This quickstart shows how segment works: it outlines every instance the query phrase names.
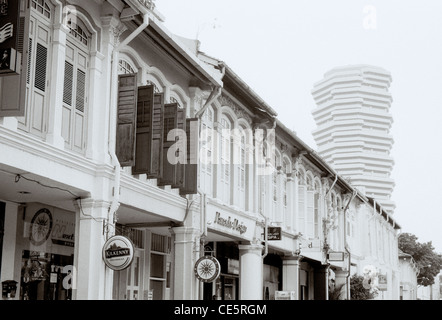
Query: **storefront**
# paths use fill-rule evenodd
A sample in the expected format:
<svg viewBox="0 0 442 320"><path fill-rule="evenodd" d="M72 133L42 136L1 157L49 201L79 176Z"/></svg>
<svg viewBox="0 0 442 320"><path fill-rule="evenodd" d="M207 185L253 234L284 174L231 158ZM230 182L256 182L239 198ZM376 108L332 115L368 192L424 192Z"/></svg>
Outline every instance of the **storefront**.
<svg viewBox="0 0 442 320"><path fill-rule="evenodd" d="M40 203L29 203L22 205L7 203L2 203L0 215L1 238L8 242L7 246L2 245L2 255L2 281L16 281L16 291L14 295L3 297L3 299L38 300L72 300L72 291L74 272L75 222L75 213Z"/></svg>
<svg viewBox="0 0 442 320"><path fill-rule="evenodd" d="M264 225L256 218L209 200L206 206L207 222L207 235L204 247L204 255L214 257L220 262L220 275L214 282L202 282L203 300L215 299L220 300L239 300L246 299L252 296L260 299L269 300L275 299L275 292L282 289L282 255L277 249L265 254L264 231Z"/></svg>
<svg viewBox="0 0 442 320"><path fill-rule="evenodd" d="M117 225L117 230L116 234L122 235L128 238L132 241L134 248L134 257L132 262L127 268L118 271L114 271L113 290L112 300L171 300L171 275L173 266L172 263L172 243L170 234L161 234L165 233L154 229L138 229Z"/></svg>

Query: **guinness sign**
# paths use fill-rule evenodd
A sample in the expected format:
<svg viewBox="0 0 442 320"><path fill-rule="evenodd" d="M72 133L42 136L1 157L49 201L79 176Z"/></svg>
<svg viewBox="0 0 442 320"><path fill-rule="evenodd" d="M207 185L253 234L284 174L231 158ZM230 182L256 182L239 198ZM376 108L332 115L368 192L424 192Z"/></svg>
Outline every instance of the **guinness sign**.
<svg viewBox="0 0 442 320"><path fill-rule="evenodd" d="M131 240L123 236L118 235L112 237L107 240L103 247L102 253L103 259L106 265L113 270L120 271L125 269L130 266L133 260L134 256L134 247Z"/></svg>

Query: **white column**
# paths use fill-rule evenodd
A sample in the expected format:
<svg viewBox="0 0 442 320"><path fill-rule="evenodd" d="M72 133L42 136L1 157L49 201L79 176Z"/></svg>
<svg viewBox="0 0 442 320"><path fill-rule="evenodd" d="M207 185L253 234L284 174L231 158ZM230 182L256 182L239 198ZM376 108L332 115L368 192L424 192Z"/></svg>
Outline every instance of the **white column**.
<svg viewBox="0 0 442 320"><path fill-rule="evenodd" d="M239 245L240 267L240 275L239 296L240 300L263 300L263 276L262 245L254 244L250 245Z"/></svg>
<svg viewBox="0 0 442 320"><path fill-rule="evenodd" d="M196 262L199 257L200 239L200 234L199 229L183 227L177 227L172 229L174 241L174 263L173 296L173 300L194 300L198 299L199 284L197 279L194 274L194 267Z"/></svg>
<svg viewBox="0 0 442 320"><path fill-rule="evenodd" d="M348 290L347 289L347 276L349 272L350 271L344 271L340 270L338 271L334 271L335 273L335 287L338 288L340 287L338 286L342 286L341 291L341 300L348 300L350 299Z"/></svg>
<svg viewBox="0 0 442 320"><path fill-rule="evenodd" d="M106 114L107 107L103 98L103 96L109 96L107 76L102 74L103 65L105 65L105 56L97 51L90 54L89 83L88 94L89 98L88 127L87 144L86 157L101 162L105 162L108 148L107 136L105 134L107 127L104 123L103 118L103 114ZM116 81L116 79L112 79L112 81Z"/></svg>
<svg viewBox="0 0 442 320"><path fill-rule="evenodd" d="M49 97L48 127L47 142L60 149L64 149L64 140L62 136L62 120L64 76L66 41L66 35L69 30L62 24L60 23L54 26L52 53L52 64L50 72L51 87L53 91Z"/></svg>
<svg viewBox="0 0 442 320"><path fill-rule="evenodd" d="M293 256L288 256L283 258L283 264L282 277L283 275L282 284L282 291L295 291L295 300L300 300L299 283L299 278L300 262L302 257L298 255Z"/></svg>
<svg viewBox="0 0 442 320"><path fill-rule="evenodd" d="M294 195L295 189L295 182L293 176L295 175L291 173L290 172L287 176L287 187L286 191L287 203L286 213L287 217L285 217L285 223L288 230L294 230L294 219L295 217L294 208L297 203L295 200L296 199Z"/></svg>
<svg viewBox="0 0 442 320"><path fill-rule="evenodd" d="M76 229L75 238L74 273L73 290L73 297L77 300L102 300L112 295L112 287L106 286L106 280L105 274L109 274L106 270L105 264L102 258L102 249L106 240L105 223L110 203L103 201L98 201L91 199L84 199L73 202L76 208Z"/></svg>

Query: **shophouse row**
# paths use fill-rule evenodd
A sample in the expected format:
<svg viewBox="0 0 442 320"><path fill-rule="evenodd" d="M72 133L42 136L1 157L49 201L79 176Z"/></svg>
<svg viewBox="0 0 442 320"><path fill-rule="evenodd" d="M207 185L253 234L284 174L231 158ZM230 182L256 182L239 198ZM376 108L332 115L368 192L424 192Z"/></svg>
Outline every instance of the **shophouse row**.
<svg viewBox="0 0 442 320"><path fill-rule="evenodd" d="M374 267L383 277L382 298L398 299L400 278L397 247L398 223L374 201L357 191L279 120L274 109L265 102L223 61L200 52L198 41L180 38L165 28L162 15L155 8L154 1L122 0L93 1L21 0L16 50L20 74L1 76L0 135L0 237L1 281L12 280L18 285L13 299L116 299L208 299L275 299L287 294L294 299L329 299L330 288L341 287L341 299L349 298L349 278L354 273L363 274L367 267ZM132 261L125 270L113 271L104 261L103 246L113 235L122 235L130 239L134 247ZM214 266L199 275L196 265L204 257Z"/></svg>

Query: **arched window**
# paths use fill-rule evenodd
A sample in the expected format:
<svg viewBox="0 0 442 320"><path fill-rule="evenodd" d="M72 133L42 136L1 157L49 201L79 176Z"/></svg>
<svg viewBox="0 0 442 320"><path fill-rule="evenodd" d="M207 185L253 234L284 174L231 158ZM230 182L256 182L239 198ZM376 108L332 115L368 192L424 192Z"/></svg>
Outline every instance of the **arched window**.
<svg viewBox="0 0 442 320"><path fill-rule="evenodd" d="M18 118L20 129L39 137L44 138L47 132L48 106L51 88L48 84L50 69L52 64L51 45L51 37L52 31L54 6L48 2L43 0L32 0L31 5L29 24L28 43L22 46L27 46L28 55L26 81L26 85L27 105L24 117ZM26 39L25 34L20 34L19 39ZM25 56L24 48L21 48L22 54ZM24 25L24 16L21 20L21 24Z"/></svg>
<svg viewBox="0 0 442 320"><path fill-rule="evenodd" d="M178 107L179 108L181 108L182 110L183 107L179 100L178 99L174 97L170 97L170 102L172 103L176 103Z"/></svg>
<svg viewBox="0 0 442 320"><path fill-rule="evenodd" d="M231 132L232 126L231 122L224 114L221 118L220 125L221 132L220 137L220 154L221 174L220 178L221 184L221 191L220 195L222 200L227 204L230 204L231 196L230 198L231 184Z"/></svg>
<svg viewBox="0 0 442 320"><path fill-rule="evenodd" d="M31 5L37 12L41 14L45 17L49 19L51 18L51 7L47 4L45 0L32 0L32 4ZM20 0L15 0L18 1Z"/></svg>
<svg viewBox="0 0 442 320"><path fill-rule="evenodd" d="M69 34L71 35L81 43L87 46L89 42L90 36L90 35L86 30L86 29L84 25L80 20L80 24L75 18L75 20L69 19L67 22L67 26L69 30Z"/></svg>
<svg viewBox="0 0 442 320"><path fill-rule="evenodd" d="M307 188L305 172L302 169L298 171L298 179L299 183L298 188L298 232L300 232L304 235L305 235L306 229L305 225L306 221L306 194Z"/></svg>
<svg viewBox="0 0 442 320"><path fill-rule="evenodd" d="M320 222L320 186L318 182L315 182L314 187L314 216L313 220L314 224L314 234L313 234L315 238L318 238L320 234L320 227L321 229Z"/></svg>
<svg viewBox="0 0 442 320"><path fill-rule="evenodd" d="M133 66L128 61L124 59L120 59L119 61L118 68L118 74L129 74L136 73L136 72Z"/></svg>
<svg viewBox="0 0 442 320"><path fill-rule="evenodd" d="M70 31L66 40L65 73L64 81L63 96L62 129L62 136L65 141L65 148L82 153L86 150L87 130L87 119L88 111L87 98L88 76L89 52L89 46L91 35L82 20L76 17L75 22L70 19L66 22Z"/></svg>
<svg viewBox="0 0 442 320"><path fill-rule="evenodd" d="M275 167L272 173L272 213L273 217L272 217L274 221L279 222L281 221L280 210L281 199L280 192L280 181L281 157L279 152L275 150Z"/></svg>
<svg viewBox="0 0 442 320"><path fill-rule="evenodd" d="M159 87L155 82L151 80L147 80L147 85L152 85L154 88L154 93L160 93L163 91L160 89L160 85Z"/></svg>
<svg viewBox="0 0 442 320"><path fill-rule="evenodd" d="M239 196L238 194L239 201L239 205L241 209L245 209L246 201L246 145L246 136L243 129L240 129L239 134L240 134L239 139L239 143L238 176L238 186Z"/></svg>
<svg viewBox="0 0 442 320"><path fill-rule="evenodd" d="M288 199L288 176L290 173L290 164L288 160L284 159L282 167L282 190L281 194L282 200L282 206L283 220L287 226L290 226L289 208Z"/></svg>

